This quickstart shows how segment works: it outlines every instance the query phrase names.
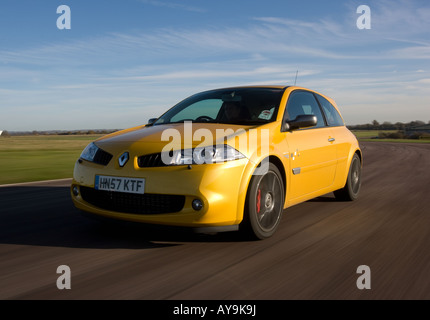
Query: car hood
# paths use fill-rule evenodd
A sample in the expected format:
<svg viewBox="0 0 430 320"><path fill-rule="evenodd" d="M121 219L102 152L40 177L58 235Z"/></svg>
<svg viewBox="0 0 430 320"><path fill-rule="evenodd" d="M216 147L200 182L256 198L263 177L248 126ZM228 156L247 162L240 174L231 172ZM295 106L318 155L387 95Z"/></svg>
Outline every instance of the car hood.
<svg viewBox="0 0 430 320"><path fill-rule="evenodd" d="M166 147L170 150L174 150L186 148L194 148L198 146L206 146L224 143L225 140L229 141L237 136L247 134L248 130L257 126L248 126L227 124L195 123L178 123L176 124L171 124L151 126L142 126L116 132L98 139L94 142L98 147L114 155L127 151L142 155L160 152Z"/></svg>

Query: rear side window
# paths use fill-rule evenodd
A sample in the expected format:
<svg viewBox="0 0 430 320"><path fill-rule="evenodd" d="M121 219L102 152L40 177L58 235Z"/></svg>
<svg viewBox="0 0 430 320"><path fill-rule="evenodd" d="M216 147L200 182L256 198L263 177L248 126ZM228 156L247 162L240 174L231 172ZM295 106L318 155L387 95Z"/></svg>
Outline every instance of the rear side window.
<svg viewBox="0 0 430 320"><path fill-rule="evenodd" d="M311 92L301 91L294 91L289 98L284 119L293 120L299 115L315 115L317 118L317 123L316 127L324 127L325 125L324 119L318 104L314 96Z"/></svg>
<svg viewBox="0 0 430 320"><path fill-rule="evenodd" d="M320 95L317 94L316 96L322 107L328 124L330 126L344 126L344 124L343 120L338 112L332 104L326 99Z"/></svg>

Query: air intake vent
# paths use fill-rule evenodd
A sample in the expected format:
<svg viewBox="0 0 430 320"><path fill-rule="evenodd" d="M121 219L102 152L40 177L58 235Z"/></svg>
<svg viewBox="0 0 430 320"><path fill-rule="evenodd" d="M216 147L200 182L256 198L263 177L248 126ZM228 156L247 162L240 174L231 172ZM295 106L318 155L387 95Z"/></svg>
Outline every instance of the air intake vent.
<svg viewBox="0 0 430 320"><path fill-rule="evenodd" d="M99 208L111 211L134 214L155 214L172 213L181 211L185 203L185 196L181 195L151 194L136 194L98 190L92 188L80 186L80 189L82 198L87 202Z"/></svg>
<svg viewBox="0 0 430 320"><path fill-rule="evenodd" d="M138 157L138 166L142 168L153 167L162 167L167 165L165 164L164 164L162 160L161 153L156 153L154 154L146 155Z"/></svg>
<svg viewBox="0 0 430 320"><path fill-rule="evenodd" d="M94 157L93 162L102 165L106 165L109 163L113 156L105 151L99 148Z"/></svg>

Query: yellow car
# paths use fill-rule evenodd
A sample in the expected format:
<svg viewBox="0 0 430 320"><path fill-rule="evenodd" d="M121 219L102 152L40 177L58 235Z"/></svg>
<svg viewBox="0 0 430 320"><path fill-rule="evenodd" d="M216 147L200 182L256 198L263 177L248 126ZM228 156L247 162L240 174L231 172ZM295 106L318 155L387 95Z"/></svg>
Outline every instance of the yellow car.
<svg viewBox="0 0 430 320"><path fill-rule="evenodd" d="M362 154L355 136L347 129L335 103L331 98L309 89L293 86L245 86L212 90L196 94L180 102L158 118L150 119L148 124L116 132L100 138L87 146L75 164L71 193L75 206L84 212L108 218L151 224L191 227L201 232L211 232L245 230L258 239L268 238L274 234L280 222L284 209L333 191L336 198L343 200L355 200L358 196L361 184Z"/></svg>

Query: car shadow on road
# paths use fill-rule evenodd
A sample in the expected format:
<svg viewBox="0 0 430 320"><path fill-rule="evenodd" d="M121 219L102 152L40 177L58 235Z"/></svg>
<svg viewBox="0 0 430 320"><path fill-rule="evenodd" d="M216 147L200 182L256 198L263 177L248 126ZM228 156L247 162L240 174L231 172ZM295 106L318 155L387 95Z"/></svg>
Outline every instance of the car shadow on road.
<svg viewBox="0 0 430 320"><path fill-rule="evenodd" d="M309 200L306 202L339 202L339 200L338 200L334 197L333 193L331 193L318 197Z"/></svg>
<svg viewBox="0 0 430 320"><path fill-rule="evenodd" d="M190 229L123 223L103 223L82 215L72 204L69 187L12 186L0 188L0 244L16 244L40 246L110 249L115 248L138 249L146 249L175 246L188 242L226 242L239 240L237 233L232 232L213 235L209 234L196 234Z"/></svg>

